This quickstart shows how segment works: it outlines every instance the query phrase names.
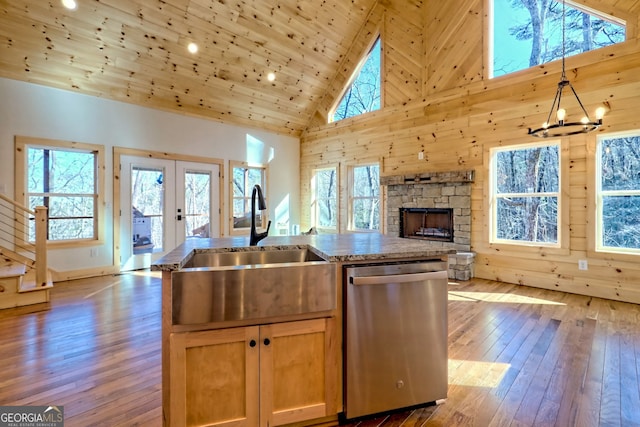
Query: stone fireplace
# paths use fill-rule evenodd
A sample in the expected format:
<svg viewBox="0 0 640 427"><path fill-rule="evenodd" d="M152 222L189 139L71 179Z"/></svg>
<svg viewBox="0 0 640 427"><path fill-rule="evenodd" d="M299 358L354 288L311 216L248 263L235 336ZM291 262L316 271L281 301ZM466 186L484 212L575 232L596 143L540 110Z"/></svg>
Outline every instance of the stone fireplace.
<svg viewBox="0 0 640 427"><path fill-rule="evenodd" d="M449 256L449 278L459 280L468 280L473 277L473 268L474 254L470 252L471 228L471 185L474 180L474 170L465 171L439 172L381 177L381 184L387 186L386 197L387 234L410 238L420 238L428 241L431 246L455 249L458 253ZM450 223L446 224L449 218Z"/></svg>

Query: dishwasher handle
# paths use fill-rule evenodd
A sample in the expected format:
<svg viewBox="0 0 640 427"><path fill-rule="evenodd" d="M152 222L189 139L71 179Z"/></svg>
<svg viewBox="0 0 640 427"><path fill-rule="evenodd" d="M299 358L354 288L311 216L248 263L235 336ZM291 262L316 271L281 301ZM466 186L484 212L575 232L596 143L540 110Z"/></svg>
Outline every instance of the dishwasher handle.
<svg viewBox="0 0 640 427"><path fill-rule="evenodd" d="M353 285L368 285L387 284L391 283L396 284L406 283L436 279L448 279L448 275L447 271L436 271L434 272L428 272L404 274L369 276L354 276L350 277L350 280Z"/></svg>

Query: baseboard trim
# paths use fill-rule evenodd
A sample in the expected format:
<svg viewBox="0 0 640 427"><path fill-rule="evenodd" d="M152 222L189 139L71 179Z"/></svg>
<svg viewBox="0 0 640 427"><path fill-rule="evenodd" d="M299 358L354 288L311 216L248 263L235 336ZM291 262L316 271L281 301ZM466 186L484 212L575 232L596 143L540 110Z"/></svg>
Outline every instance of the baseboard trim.
<svg viewBox="0 0 640 427"><path fill-rule="evenodd" d="M102 266L102 267L83 269L79 270L59 271L52 271L52 279L54 283L62 281L72 280L111 275L120 273L119 267L115 266Z"/></svg>

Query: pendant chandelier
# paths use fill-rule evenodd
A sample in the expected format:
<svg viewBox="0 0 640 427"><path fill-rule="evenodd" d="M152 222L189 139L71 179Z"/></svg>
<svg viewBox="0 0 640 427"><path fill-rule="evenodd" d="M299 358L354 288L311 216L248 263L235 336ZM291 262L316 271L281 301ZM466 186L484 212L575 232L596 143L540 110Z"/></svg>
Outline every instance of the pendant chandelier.
<svg viewBox="0 0 640 427"><path fill-rule="evenodd" d="M565 71L565 33L566 29L565 20L565 1L563 0L562 4L563 8L562 13L562 73L552 105L546 122L539 128L534 130L529 127L528 134L537 137L546 138L573 135L581 133L587 133L597 129L602 125L602 120L605 111L604 107L599 107L595 113L595 121L592 121L569 80L567 79ZM581 120L577 122L571 122L565 121L567 114L566 110L560 106L564 89L568 86L569 87L578 104L582 110L583 116ZM552 124L551 120L555 110L556 121Z"/></svg>

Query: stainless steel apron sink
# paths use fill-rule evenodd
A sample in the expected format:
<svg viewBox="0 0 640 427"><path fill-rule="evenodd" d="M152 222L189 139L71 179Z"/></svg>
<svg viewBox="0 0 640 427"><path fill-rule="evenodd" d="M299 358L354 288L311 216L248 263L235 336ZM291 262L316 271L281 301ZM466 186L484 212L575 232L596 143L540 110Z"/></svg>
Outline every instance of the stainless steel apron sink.
<svg viewBox="0 0 640 427"><path fill-rule="evenodd" d="M267 250L259 250L228 252L195 252L189 260L184 264L183 268L211 267L220 266L259 265L282 263L320 261L324 261L324 259L307 249L269 249Z"/></svg>
<svg viewBox="0 0 640 427"><path fill-rule="evenodd" d="M266 319L336 310L336 266L305 249L287 250L274 249L242 252L197 252L185 265L183 269L172 273L172 321L174 325L202 325L222 322L253 321L257 324Z"/></svg>

